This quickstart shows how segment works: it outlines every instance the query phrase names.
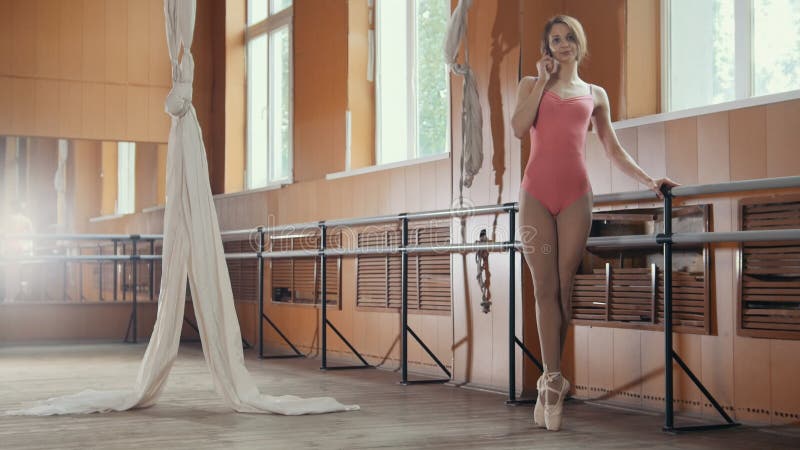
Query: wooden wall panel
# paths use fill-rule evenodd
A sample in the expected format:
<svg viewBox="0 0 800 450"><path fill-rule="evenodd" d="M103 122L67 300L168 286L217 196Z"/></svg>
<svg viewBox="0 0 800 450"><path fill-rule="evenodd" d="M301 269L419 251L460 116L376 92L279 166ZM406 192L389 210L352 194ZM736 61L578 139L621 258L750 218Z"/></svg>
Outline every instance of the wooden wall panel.
<svg viewBox="0 0 800 450"><path fill-rule="evenodd" d="M798 143L800 143L800 102L794 100L766 106L766 151L767 177L773 177L794 176L800 173L800 153L798 149Z"/></svg>
<svg viewBox="0 0 800 450"><path fill-rule="evenodd" d="M82 80L86 81L101 82L105 81L106 57L105 45L106 33L106 13L105 15L106 3L104 0L83 0L82 28Z"/></svg>
<svg viewBox="0 0 800 450"><path fill-rule="evenodd" d="M82 102L83 92L83 83L72 81L58 81L58 121L59 127L56 135L67 138L82 136L82 116L83 106Z"/></svg>
<svg viewBox="0 0 800 450"><path fill-rule="evenodd" d="M148 126L148 140L152 142L167 142L169 134L170 124L170 118L164 110L164 103L169 92L169 88L151 87L148 90L148 110L147 114Z"/></svg>
<svg viewBox="0 0 800 450"><path fill-rule="evenodd" d="M637 138L638 146L637 150L639 166L652 177L656 178L666 176L667 172L666 162L665 131L665 125L661 123L643 126L637 128Z"/></svg>
<svg viewBox="0 0 800 450"><path fill-rule="evenodd" d="M83 16L83 0L64 0L57 2L61 5L59 22L58 55L59 78L66 80L80 80L82 77L83 43L82 14Z"/></svg>
<svg viewBox="0 0 800 450"><path fill-rule="evenodd" d="M678 368L674 373L674 394L675 398L678 402L676 410L683 412L700 413L702 410L702 403L705 399L686 373ZM673 345L674 350L690 369L694 372L699 372L702 368L703 349L701 343L701 336L692 334L678 334L674 336Z"/></svg>
<svg viewBox="0 0 800 450"><path fill-rule="evenodd" d="M642 407L641 395L642 391L641 385L642 373L641 359L642 355L641 340L639 332L634 330L612 329L613 344L611 360L613 370L611 383L614 400L636 407Z"/></svg>
<svg viewBox="0 0 800 450"><path fill-rule="evenodd" d="M596 389L590 396L594 398L601 398L606 397L608 392L611 391L614 385L613 380L614 374L613 334L614 330L610 328L596 327L588 327L588 364L589 368L588 375L588 381L589 385Z"/></svg>
<svg viewBox="0 0 800 450"><path fill-rule="evenodd" d="M697 117L697 131L698 137L697 141L698 155L698 182L704 184L730 181L730 167L727 163L730 159L729 128L728 113L724 112Z"/></svg>
<svg viewBox="0 0 800 450"><path fill-rule="evenodd" d="M53 80L37 79L35 82L35 97L27 99L28 102L35 101L34 112L34 128L37 130L42 130L45 134L53 136L58 134L59 130L59 83Z"/></svg>
<svg viewBox="0 0 800 450"><path fill-rule="evenodd" d="M9 114L9 120L0 126L6 134L91 139L166 141L170 122L163 110L163 103L170 86L170 65L166 47L162 0L36 0L28 1L2 0L0 4L0 26L0 53L0 75L7 75L0 92L11 97L0 99L9 105L2 114ZM208 125L211 120L214 58L224 56L213 54L210 28L212 7L226 0L200 0L198 4L194 51L197 63L194 96L197 111L207 138L215 135L216 128ZM207 145L210 163L214 162L214 143ZM127 123L128 116L133 117L132 124Z"/></svg>
<svg viewBox="0 0 800 450"><path fill-rule="evenodd" d="M85 135L102 137L106 136L105 131L105 88L103 84L95 83L83 83L82 111L82 128Z"/></svg>
<svg viewBox="0 0 800 450"><path fill-rule="evenodd" d="M149 17L149 2L140 0L128 0L127 11L128 11L127 32L127 78L129 82L133 84L144 85L148 84L149 58L149 38L142 38L151 35Z"/></svg>
<svg viewBox="0 0 800 450"><path fill-rule="evenodd" d="M38 0L32 3L36 4L36 19L35 23L36 43L36 76L49 79L58 78L59 74L59 47L53 44L58 41L61 3L57 0Z"/></svg>
<svg viewBox="0 0 800 450"><path fill-rule="evenodd" d="M626 113L625 118L629 119L654 114L660 112L660 18L659 10L660 6L659 0L636 0L626 2L626 29L623 84L625 89L624 98L626 105Z"/></svg>
<svg viewBox="0 0 800 450"><path fill-rule="evenodd" d="M120 139L120 136L127 136L127 107L126 103L128 91L126 87L122 85L105 84L105 126L104 135L109 139Z"/></svg>
<svg viewBox="0 0 800 450"><path fill-rule="evenodd" d="M34 80L29 78L14 78L12 82L12 130L19 135L31 135L35 129L35 91L36 84Z"/></svg>
<svg viewBox="0 0 800 450"><path fill-rule="evenodd" d="M37 72L36 67L36 47L37 43L36 34L36 20L37 6L36 2L30 1L14 1L11 5L11 14L13 18L12 28L13 32L12 39L12 74L17 76L30 77L35 76Z"/></svg>
<svg viewBox="0 0 800 450"><path fill-rule="evenodd" d="M764 149L766 144L766 108L762 106L735 110L729 112L730 132L730 168L732 181L767 177L766 153Z"/></svg>
<svg viewBox="0 0 800 450"><path fill-rule="evenodd" d="M800 371L800 361L795 357L790 356L800 354L800 341L791 341L771 340L770 345L770 359L769 363L770 371L769 389L770 393L771 419L772 424L780 424L797 423L797 414L800 409L800 383L797 383L797 375ZM762 377L753 379L754 387L763 393L768 389L759 381L764 379L763 374Z"/></svg>
<svg viewBox="0 0 800 450"><path fill-rule="evenodd" d="M665 122L665 137L667 160L667 176L682 184L698 184L698 141L697 118L689 118Z"/></svg>
<svg viewBox="0 0 800 450"><path fill-rule="evenodd" d="M128 13L127 9L128 5L128 0L106 0L105 16L104 20L106 28L104 54L105 52L105 74L104 81L111 83L127 83L128 67L127 69L128 59Z"/></svg>
<svg viewBox="0 0 800 450"><path fill-rule="evenodd" d="M637 191L645 188L638 181L620 170L613 162L611 165L611 192L616 192ZM617 133L620 143L625 150L634 160L638 161L638 143L636 129L630 128L626 129L618 130Z"/></svg>
<svg viewBox="0 0 800 450"><path fill-rule="evenodd" d="M171 65L166 42L164 13L162 0L145 0L148 4L148 32L147 36L149 49L149 54L147 66L148 70L148 84L152 86L167 87L171 86ZM193 52L197 49L193 46Z"/></svg>
<svg viewBox="0 0 800 450"><path fill-rule="evenodd" d="M14 49L13 47L14 39L14 19L12 2L15 0L0 0L0 11L5 12L0 15L0 75L9 75L12 73Z"/></svg>
<svg viewBox="0 0 800 450"><path fill-rule="evenodd" d="M0 76L0 133L5 134L10 134L13 129L13 115L14 111L13 104L14 97L13 93L14 83L14 78Z"/></svg>
<svg viewBox="0 0 800 450"><path fill-rule="evenodd" d="M148 132L148 116L149 112L148 101L148 88L140 86L129 86L126 87L125 96L126 116L125 123L126 129L124 135L129 136L132 140L139 141L147 141L149 137Z"/></svg>
<svg viewBox="0 0 800 450"><path fill-rule="evenodd" d="M325 174L345 170L345 111L347 107L347 28L348 16L346 0L323 2L299 2L294 5L294 114L294 181L306 181L323 178Z"/></svg>

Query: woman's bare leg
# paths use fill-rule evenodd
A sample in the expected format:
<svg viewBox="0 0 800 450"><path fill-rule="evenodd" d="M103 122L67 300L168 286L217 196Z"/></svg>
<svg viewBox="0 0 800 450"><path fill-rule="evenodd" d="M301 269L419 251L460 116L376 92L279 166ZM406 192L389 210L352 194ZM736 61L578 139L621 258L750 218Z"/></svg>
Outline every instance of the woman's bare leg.
<svg viewBox="0 0 800 450"><path fill-rule="evenodd" d="M521 190L519 207L520 211L519 221L523 255L531 270L534 288L537 326L540 340L542 358L546 371L560 371L562 314L559 294L558 243L556 220L547 208L525 191Z"/></svg>
<svg viewBox="0 0 800 450"><path fill-rule="evenodd" d="M560 212L556 218L558 242L558 267L562 317L560 337L560 348L563 353L566 335L572 312L571 299L575 276L582 260L591 227L592 218L593 195L590 191Z"/></svg>

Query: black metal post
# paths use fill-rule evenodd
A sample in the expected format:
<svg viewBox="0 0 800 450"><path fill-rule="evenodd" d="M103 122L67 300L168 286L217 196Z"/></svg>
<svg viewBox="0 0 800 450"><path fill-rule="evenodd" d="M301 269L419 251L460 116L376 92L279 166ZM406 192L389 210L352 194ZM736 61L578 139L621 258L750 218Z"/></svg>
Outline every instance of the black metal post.
<svg viewBox="0 0 800 450"><path fill-rule="evenodd" d="M515 282L516 252L514 244L516 223L515 218L516 211L513 207L508 210L509 220L509 241L512 245L509 246L509 319L508 333L509 339L508 345L509 373L508 377L509 383L509 402L516 402L516 381L515 377L516 363L515 355L516 350L515 311Z"/></svg>
<svg viewBox="0 0 800 450"><path fill-rule="evenodd" d="M103 261L102 259L98 261L99 280L99 292L98 297L99 301L103 301ZM102 256L103 252L102 245L98 243L98 254Z"/></svg>
<svg viewBox="0 0 800 450"><path fill-rule="evenodd" d="M122 301L124 302L127 298L125 287L127 278L127 270L128 264L130 260L123 259L121 264L122 266ZM127 254L127 245L124 241L122 244L122 254L125 255Z"/></svg>
<svg viewBox="0 0 800 450"><path fill-rule="evenodd" d="M408 378L408 303L408 255L407 251L408 241L408 219L406 214L401 214L401 309L401 384L408 384Z"/></svg>
<svg viewBox="0 0 800 450"><path fill-rule="evenodd" d="M327 226L324 222L320 222L320 258L322 266L321 269L322 284L323 284L321 297L322 325L321 341L322 349L322 362L321 369L323 370L327 369L327 301L326 290L324 286L326 282L326 257L324 252L326 247Z"/></svg>
<svg viewBox="0 0 800 450"><path fill-rule="evenodd" d="M62 301L67 303L68 299L68 273L67 260L65 259L62 266L62 270L63 276L62 280L63 282Z"/></svg>
<svg viewBox="0 0 800 450"><path fill-rule="evenodd" d="M155 301L155 294L154 290L155 284L155 265L156 259L151 259L149 263L150 273L149 287L150 295L150 301ZM155 256L155 239L150 239L150 254Z"/></svg>
<svg viewBox="0 0 800 450"><path fill-rule="evenodd" d="M258 352L259 358L263 358L264 354L263 334L264 300L264 260L262 252L264 251L264 232L263 227L259 226L258 229L258 248L257 252L258 258L257 262L258 268L258 306L259 316L258 339Z"/></svg>
<svg viewBox="0 0 800 450"><path fill-rule="evenodd" d="M137 282L138 268L138 264L137 245L139 237L137 234L132 237L132 250L130 262L132 266L132 282L133 286L132 301L132 325L133 323L132 335L133 343L138 343L138 334L137 329L138 325L137 302L137 291L138 286Z"/></svg>
<svg viewBox="0 0 800 450"><path fill-rule="evenodd" d="M118 294L117 290L118 286L118 263L116 259L112 261L113 275L113 301L117 302L118 298ZM117 257L118 251L118 241L113 239L113 255Z"/></svg>
<svg viewBox="0 0 800 450"><path fill-rule="evenodd" d="M664 224L664 239L663 243L664 261L664 323L665 355L665 425L664 429L668 431L672 430L674 426L673 385L673 372L672 368L673 350L672 330L673 326L672 321L672 244L671 240L672 234L672 196L668 187L661 190L664 195L664 212L663 216Z"/></svg>

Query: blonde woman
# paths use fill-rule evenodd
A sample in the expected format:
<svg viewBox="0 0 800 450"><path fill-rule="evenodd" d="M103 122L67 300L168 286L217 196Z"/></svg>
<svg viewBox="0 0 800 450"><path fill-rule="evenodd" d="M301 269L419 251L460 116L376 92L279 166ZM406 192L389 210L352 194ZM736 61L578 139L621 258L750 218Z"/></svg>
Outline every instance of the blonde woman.
<svg viewBox="0 0 800 450"><path fill-rule="evenodd" d="M537 382L538 394L534 415L535 423L550 430L560 430L564 397L569 392L570 384L561 373L560 365L566 332L571 314L571 297L574 278L584 252L590 229L593 196L585 164L584 146L591 119L608 157L617 167L661 196L661 185L675 186L674 182L666 178L654 179L642 170L620 145L611 123L608 96L602 88L583 81L578 74L579 63L587 55L587 41L581 24L572 17L560 15L548 21L544 28L541 40L542 57L537 63L538 77L524 77L519 83L516 108L512 118L512 126L518 139L530 133L531 151L521 184L519 206L519 223L524 244L523 254L531 270L534 286L537 323L545 372Z"/></svg>

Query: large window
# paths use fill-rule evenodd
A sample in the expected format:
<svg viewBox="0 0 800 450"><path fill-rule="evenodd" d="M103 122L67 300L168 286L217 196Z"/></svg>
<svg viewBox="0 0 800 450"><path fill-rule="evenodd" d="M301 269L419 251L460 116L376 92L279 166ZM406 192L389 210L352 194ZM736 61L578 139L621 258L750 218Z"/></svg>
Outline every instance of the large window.
<svg viewBox="0 0 800 450"><path fill-rule="evenodd" d="M377 125L376 136L377 164L383 164L449 152L449 79L442 49L450 7L450 0L377 0L375 9L377 40L376 89L376 101Z"/></svg>
<svg viewBox="0 0 800 450"><path fill-rule="evenodd" d="M116 214L129 214L135 212L135 165L136 160L135 155L135 143L131 142L118 142L117 147L118 156L117 159L117 187Z"/></svg>
<svg viewBox="0 0 800 450"><path fill-rule="evenodd" d="M251 189L291 180L292 170L292 22L292 0L248 0L246 40L247 52L247 143L246 186Z"/></svg>
<svg viewBox="0 0 800 450"><path fill-rule="evenodd" d="M800 88L800 0L662 0L665 21L664 52L665 81L664 98L665 111L673 111L757 96L784 92Z"/></svg>

